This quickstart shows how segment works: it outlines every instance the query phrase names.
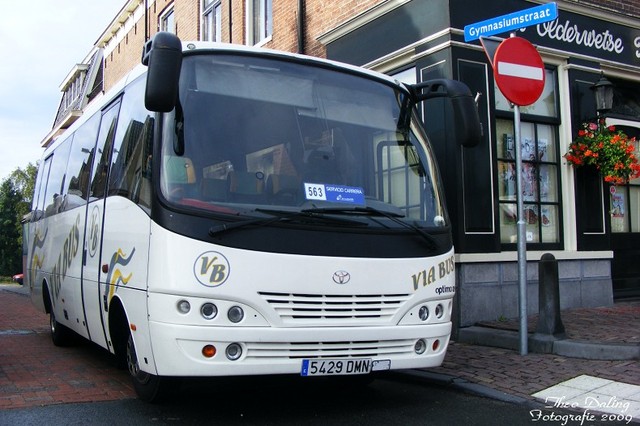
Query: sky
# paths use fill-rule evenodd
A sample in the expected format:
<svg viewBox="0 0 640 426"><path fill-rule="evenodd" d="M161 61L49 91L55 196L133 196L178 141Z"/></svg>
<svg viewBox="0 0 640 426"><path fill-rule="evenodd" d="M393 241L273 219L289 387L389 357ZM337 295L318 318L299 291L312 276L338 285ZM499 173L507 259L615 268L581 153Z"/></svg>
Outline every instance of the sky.
<svg viewBox="0 0 640 426"><path fill-rule="evenodd" d="M41 157L43 152L40 143L51 130L61 97L60 85L76 64L82 62L102 33L128 0L46 0L22 1L0 0L2 11L0 15L0 94L0 182L18 168L24 169L28 163L36 163Z"/></svg>

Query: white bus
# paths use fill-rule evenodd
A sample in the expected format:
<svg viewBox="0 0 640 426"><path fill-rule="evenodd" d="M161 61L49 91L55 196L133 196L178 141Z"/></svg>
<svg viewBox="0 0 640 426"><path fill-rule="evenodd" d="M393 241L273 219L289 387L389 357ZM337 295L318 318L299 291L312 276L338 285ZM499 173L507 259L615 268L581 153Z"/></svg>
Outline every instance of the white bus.
<svg viewBox="0 0 640 426"><path fill-rule="evenodd" d="M38 173L28 234L27 280L34 304L49 315L53 344L64 346L75 333L107 349L128 366L138 397L151 402L164 396L178 377L281 374L316 375L367 374L378 371L438 366L444 358L451 331L452 298L455 292L454 256L451 231L435 160L415 107L433 96L446 100L460 143L472 145L480 137L477 110L468 88L459 82L444 80L411 86L374 72L311 57L223 44L183 43L171 33L158 33L144 48L143 63L91 108L45 151Z"/></svg>

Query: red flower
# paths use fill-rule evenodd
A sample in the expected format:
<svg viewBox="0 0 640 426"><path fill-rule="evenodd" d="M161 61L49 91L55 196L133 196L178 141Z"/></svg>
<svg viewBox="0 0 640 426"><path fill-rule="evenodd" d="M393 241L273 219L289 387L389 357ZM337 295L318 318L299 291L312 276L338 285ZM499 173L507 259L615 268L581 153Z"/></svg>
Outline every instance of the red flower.
<svg viewBox="0 0 640 426"><path fill-rule="evenodd" d="M584 123L575 140L570 144L568 152L564 156L567 162L575 166L589 165L594 166L602 174L605 181L614 184L623 184L633 179L640 178L640 165L635 155L636 147L636 138L630 138L621 131L615 132L615 126L607 126L602 118L598 123Z"/></svg>

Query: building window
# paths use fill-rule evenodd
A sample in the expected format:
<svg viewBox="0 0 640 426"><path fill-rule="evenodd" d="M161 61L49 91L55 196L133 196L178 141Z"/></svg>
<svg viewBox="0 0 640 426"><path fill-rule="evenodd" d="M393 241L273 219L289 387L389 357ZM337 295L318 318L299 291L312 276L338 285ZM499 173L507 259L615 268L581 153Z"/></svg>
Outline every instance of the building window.
<svg viewBox="0 0 640 426"><path fill-rule="evenodd" d="M640 179L633 179L625 185L621 185L609 186L609 207L611 230L612 233L636 233L640 232ZM614 125L617 130L621 130L631 138L635 137L635 155L640 157L640 123L627 121L627 125L621 124L624 120L620 120L607 118L606 125Z"/></svg>
<svg viewBox="0 0 640 426"><path fill-rule="evenodd" d="M222 8L220 0L203 0L202 7L202 34L201 36L203 41L211 41L220 42L222 41L221 32L221 16Z"/></svg>
<svg viewBox="0 0 640 426"><path fill-rule="evenodd" d="M272 34L273 29L272 24L272 0L247 0L247 38L249 43L253 45L259 44L268 41Z"/></svg>
<svg viewBox="0 0 640 426"><path fill-rule="evenodd" d="M545 89L539 100L533 105L521 108L522 119L520 131L521 135L520 147L522 159L521 186L524 209L523 218L526 224L526 244L543 244L551 248L559 248L562 240L562 208L560 196L560 159L558 139L558 112L556 75L555 71L547 70ZM500 237L502 244L515 244L517 240L517 203L514 128L512 111L507 113L508 103L496 87L496 139L498 180Z"/></svg>
<svg viewBox="0 0 640 426"><path fill-rule="evenodd" d="M175 23L175 17L173 7L169 7L159 16L159 27L160 31L164 31L176 34Z"/></svg>

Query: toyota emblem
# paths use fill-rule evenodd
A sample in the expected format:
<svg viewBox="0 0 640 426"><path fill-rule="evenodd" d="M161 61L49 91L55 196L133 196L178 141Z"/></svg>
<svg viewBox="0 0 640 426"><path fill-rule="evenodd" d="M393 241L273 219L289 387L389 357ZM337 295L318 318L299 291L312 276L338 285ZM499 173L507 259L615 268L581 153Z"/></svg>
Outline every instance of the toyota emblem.
<svg viewBox="0 0 640 426"><path fill-rule="evenodd" d="M332 280L337 284L345 284L349 282L351 277L350 278L350 274L346 271L342 270L338 271L336 271L333 275Z"/></svg>

